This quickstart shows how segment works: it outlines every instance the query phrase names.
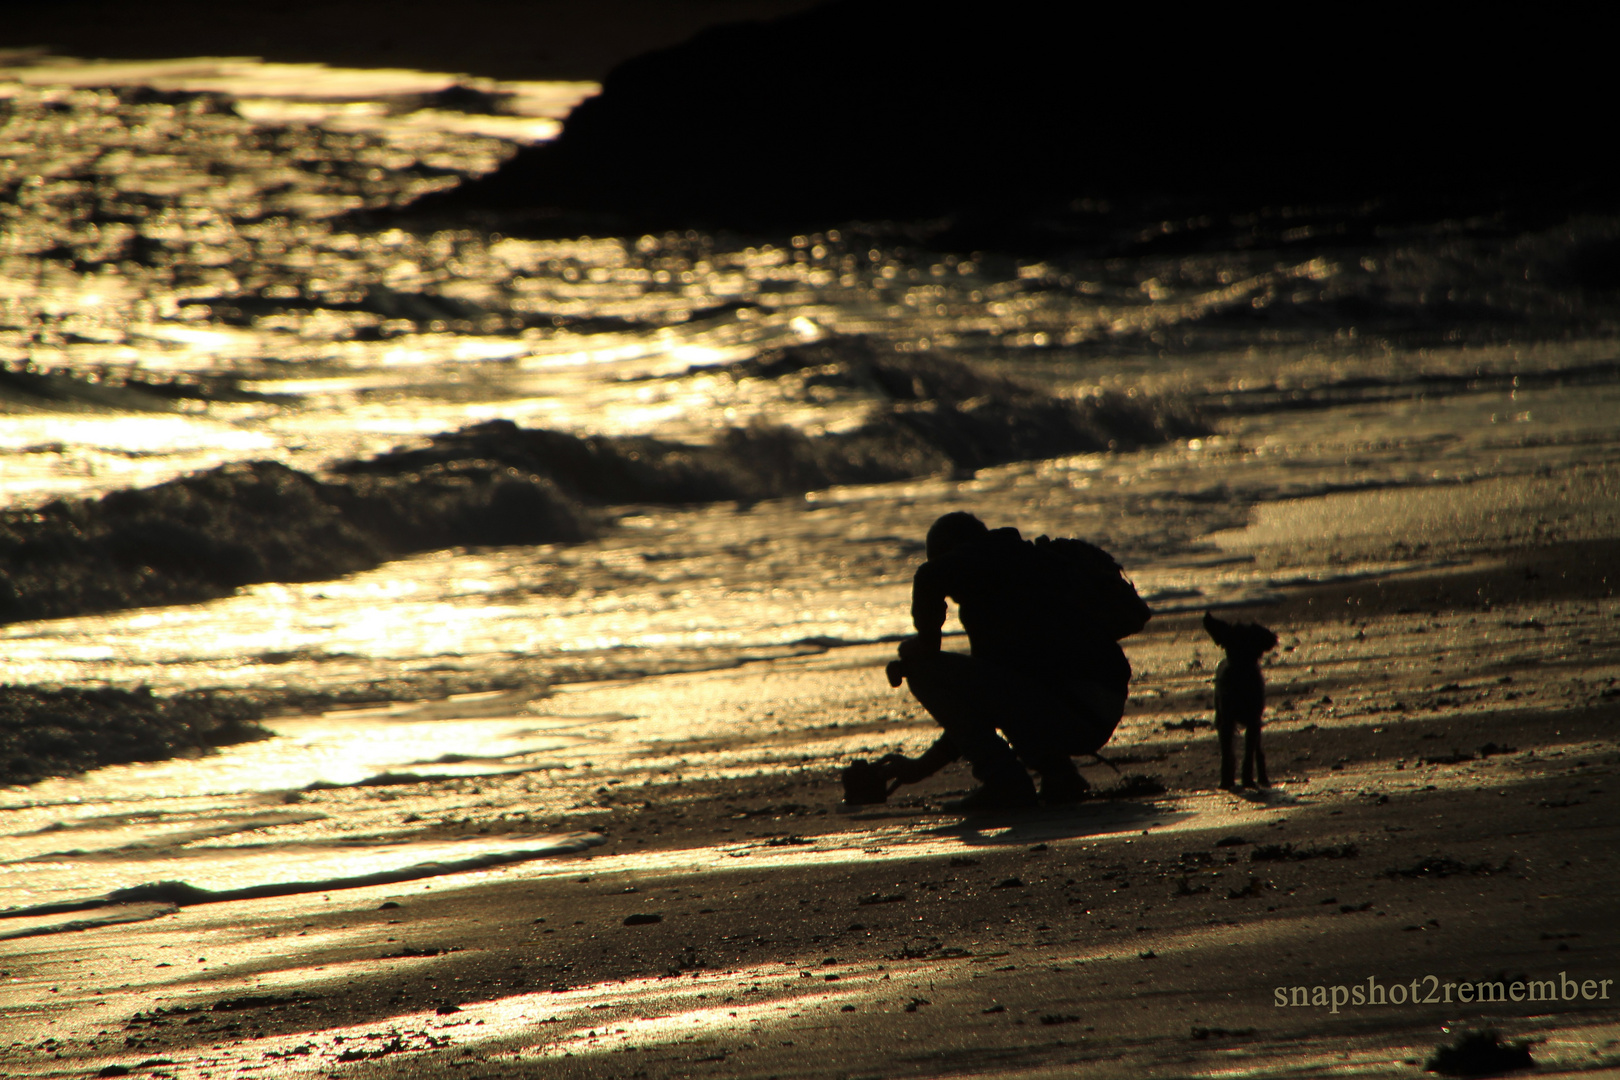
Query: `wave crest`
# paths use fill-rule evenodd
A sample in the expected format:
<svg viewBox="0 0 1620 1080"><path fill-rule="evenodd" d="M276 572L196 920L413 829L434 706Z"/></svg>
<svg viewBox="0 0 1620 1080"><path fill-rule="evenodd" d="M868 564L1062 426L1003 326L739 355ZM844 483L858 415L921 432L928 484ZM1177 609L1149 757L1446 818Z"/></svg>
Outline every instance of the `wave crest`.
<svg viewBox="0 0 1620 1080"><path fill-rule="evenodd" d="M432 437L429 445L338 466L343 473L399 473L469 461L489 461L547 477L571 497L593 503L681 503L778 497L840 484L878 483L940 472L963 473L998 464L1112 449L1129 449L1209 432L1197 415L1182 403L1111 392L1076 401L933 354L880 354L863 338L836 338L826 342L778 350L729 365L694 369L739 380L758 379L773 381L781 398L818 400L817 393L867 397L873 404L865 422L853 430L818 434L764 421L724 430L709 444L676 443L648 436L573 435L492 421Z"/></svg>
<svg viewBox="0 0 1620 1080"><path fill-rule="evenodd" d="M94 500L55 501L35 510L0 512L0 622L211 599L257 582L323 580L374 567L393 557L443 547L573 542L593 534L601 505L761 500L842 484L879 483L941 472L960 474L1003 463L1150 444L1207 431L1194 414L1175 403L1111 393L1077 401L934 355L880 354L863 338L843 338L774 352L721 369L734 378L775 380L786 397L832 388L870 399L868 418L854 430L816 434L766 422L724 430L709 444L679 443L648 436L575 435L496 420L431 437L427 446L339 464L324 480L268 460L231 464L147 488L116 491Z"/></svg>

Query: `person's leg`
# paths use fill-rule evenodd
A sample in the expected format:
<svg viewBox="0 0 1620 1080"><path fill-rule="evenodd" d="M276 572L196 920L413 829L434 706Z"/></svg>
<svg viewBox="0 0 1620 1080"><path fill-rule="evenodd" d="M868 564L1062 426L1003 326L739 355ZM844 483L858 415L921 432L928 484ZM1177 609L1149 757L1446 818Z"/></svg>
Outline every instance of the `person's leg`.
<svg viewBox="0 0 1620 1080"><path fill-rule="evenodd" d="M1041 777L1040 793L1047 802L1073 802L1084 798L1089 786L1077 770L1071 755L1078 718L1074 706L1047 686L1021 673L1004 670L998 673L997 699L1000 706L999 721L1022 765Z"/></svg>
<svg viewBox="0 0 1620 1080"><path fill-rule="evenodd" d="M1079 682L1064 688L1065 696L1076 704L1078 711L1078 721L1074 729L1070 753L1082 755L1096 754L1109 741L1122 718L1128 694L1099 684Z"/></svg>
<svg viewBox="0 0 1620 1080"><path fill-rule="evenodd" d="M1090 788L1073 763L1073 756L1094 753L1109 740L1123 713L1124 697L1098 685L1080 683L1056 687L1015 672L1000 672L1005 713L1002 725L1022 763L1042 776L1041 795L1047 802L1073 802L1085 797Z"/></svg>
<svg viewBox="0 0 1620 1080"><path fill-rule="evenodd" d="M983 664L964 654L942 652L906 662L905 673L912 694L943 728L971 764L973 775L987 788L1006 795L1013 801L1034 800L1034 787L1018 756L997 731L1000 710L988 692L1001 680L986 677Z"/></svg>

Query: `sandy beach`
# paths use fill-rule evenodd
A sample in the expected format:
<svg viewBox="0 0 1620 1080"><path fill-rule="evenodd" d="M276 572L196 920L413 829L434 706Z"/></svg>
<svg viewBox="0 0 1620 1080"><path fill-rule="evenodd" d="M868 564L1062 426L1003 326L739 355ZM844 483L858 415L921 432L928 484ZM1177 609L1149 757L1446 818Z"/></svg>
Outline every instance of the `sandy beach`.
<svg viewBox="0 0 1620 1080"><path fill-rule="evenodd" d="M760 1076L1101 1075L1418 1075L1435 1046L1485 1022L1531 1045L1542 1076L1614 1068L1620 1013L1614 980L1616 685L1620 611L1610 584L1614 541L1512 549L1482 568L1296 591L1275 606L1246 613L1280 629L1284 648L1268 671L1273 710L1265 739L1276 787L1266 794L1218 791L1213 733L1188 723L1206 719L1211 648L1191 615L1160 617L1130 645L1138 681L1126 722L1109 748L1125 773L1158 777L1164 795L1091 801L1068 809L965 819L935 809L969 779L959 766L879 807L843 807L835 769L849 756L923 744L929 724L880 677L886 646L851 647L720 671L566 687L547 701L552 712L648 722L642 760L547 775L545 800L531 796L534 774L298 793L295 808L336 815L365 800L442 823L443 837L590 835L585 850L474 874L254 902L188 905L154 920L5 941L8 1076L86 1076L118 1065L148 1075ZM1575 998L1463 1005L1448 984L1575 980ZM662 746L656 720L693 709L718 718L705 737ZM1331 995L1369 982L1421 1000L1358 1008ZM1276 1004L1300 986L1328 990L1323 1006ZM1086 769L1098 789L1116 782L1106 767ZM559 811L517 820L539 800Z"/></svg>

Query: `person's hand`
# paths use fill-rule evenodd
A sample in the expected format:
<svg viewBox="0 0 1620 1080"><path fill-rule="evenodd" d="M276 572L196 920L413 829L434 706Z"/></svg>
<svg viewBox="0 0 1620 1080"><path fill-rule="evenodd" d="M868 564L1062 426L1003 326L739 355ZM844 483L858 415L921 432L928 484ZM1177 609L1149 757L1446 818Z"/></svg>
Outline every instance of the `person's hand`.
<svg viewBox="0 0 1620 1080"><path fill-rule="evenodd" d="M887 679L891 688L899 688L905 676L904 662L900 660L894 660L887 664L885 670Z"/></svg>
<svg viewBox="0 0 1620 1080"><path fill-rule="evenodd" d="M898 655L902 661L907 661L922 658L932 651L923 641L919 635L913 635L905 638L900 641L897 648Z"/></svg>
<svg viewBox="0 0 1620 1080"><path fill-rule="evenodd" d="M926 778L921 769L920 761L898 753L891 753L879 759L877 764L884 769L893 777L904 783L913 783Z"/></svg>

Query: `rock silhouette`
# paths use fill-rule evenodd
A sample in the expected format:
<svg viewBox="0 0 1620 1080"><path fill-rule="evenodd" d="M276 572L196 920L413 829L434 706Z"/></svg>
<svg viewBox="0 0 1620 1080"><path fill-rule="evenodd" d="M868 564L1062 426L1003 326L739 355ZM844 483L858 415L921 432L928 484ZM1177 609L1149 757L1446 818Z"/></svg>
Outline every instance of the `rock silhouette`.
<svg viewBox="0 0 1620 1080"><path fill-rule="evenodd" d="M713 26L680 45L637 56L609 72L601 94L576 108L556 142L522 151L493 175L419 202L417 212L524 211L532 228L599 232L658 227L821 227L852 219L916 220L951 216L983 232L1076 212L1076 198L1201 200L1205 205L1398 196L1462 204L1471 196L1585 197L1604 187L1598 141L1578 117L1616 96L1567 24L1520 11L1513 20L1391 26L1343 13L1332 26L1304 21L1259 28L1225 14L1039 5L953 17L917 0L841 0L775 20ZM1567 61L1535 78L1503 79L1501 53L1537 57L1540 42Z"/></svg>

